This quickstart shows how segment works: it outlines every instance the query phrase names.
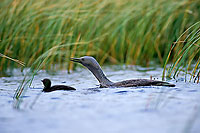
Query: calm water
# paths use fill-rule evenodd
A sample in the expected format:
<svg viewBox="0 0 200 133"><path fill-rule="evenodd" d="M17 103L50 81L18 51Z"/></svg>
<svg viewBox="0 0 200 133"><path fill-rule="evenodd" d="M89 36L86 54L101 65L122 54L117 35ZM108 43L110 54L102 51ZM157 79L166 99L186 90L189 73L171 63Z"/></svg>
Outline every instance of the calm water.
<svg viewBox="0 0 200 133"><path fill-rule="evenodd" d="M32 86L27 91L19 110L13 108L13 96L16 89L24 77L16 70L15 75L11 77L0 77L0 133L14 133L18 132L23 133L34 133L38 132L55 133L74 133L72 132L83 133L134 133L181 133L185 132L200 133L200 85L192 83L186 83L180 78L178 82L173 81L168 81L176 84L176 87L171 88L167 87L141 87L119 88L96 88L98 83L91 73L87 69L81 68L68 75L66 71L60 71L54 74L48 74L44 71L39 72L34 79ZM153 69L148 69L137 67L139 71L134 68L125 69L116 67L104 68L106 75L113 81L119 81L124 79L143 78L149 79L150 75L159 80L161 80L162 70L161 68ZM53 85L58 84L69 85L77 88L77 91L59 91L48 93L41 93L43 86L41 82L42 78L51 78ZM37 96L39 96L34 105L33 103Z"/></svg>

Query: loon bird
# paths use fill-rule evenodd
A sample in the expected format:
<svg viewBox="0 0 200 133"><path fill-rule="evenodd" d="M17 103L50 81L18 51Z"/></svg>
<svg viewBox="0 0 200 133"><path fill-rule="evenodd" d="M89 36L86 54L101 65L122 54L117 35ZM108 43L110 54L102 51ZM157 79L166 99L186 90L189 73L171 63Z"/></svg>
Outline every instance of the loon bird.
<svg viewBox="0 0 200 133"><path fill-rule="evenodd" d="M46 92L50 92L58 90L77 90L75 88L68 86L63 85L59 85L51 86L51 82L50 79L44 79L40 81L44 82L43 83L44 87L45 88L41 91Z"/></svg>
<svg viewBox="0 0 200 133"><path fill-rule="evenodd" d="M127 80L119 82L115 82L115 83L111 81L106 77L99 64L93 57L89 56L83 56L85 57L77 58L70 58L71 61L80 63L81 64L89 69L93 74L99 82L100 83L100 87L104 88L111 87L126 87L143 86L164 86L173 87L176 85L165 82L153 80L143 79L137 79Z"/></svg>

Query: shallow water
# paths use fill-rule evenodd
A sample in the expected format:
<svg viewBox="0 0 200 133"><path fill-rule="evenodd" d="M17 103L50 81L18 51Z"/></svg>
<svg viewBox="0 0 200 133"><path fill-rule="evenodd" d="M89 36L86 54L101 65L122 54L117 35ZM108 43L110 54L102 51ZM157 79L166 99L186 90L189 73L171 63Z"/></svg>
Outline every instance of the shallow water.
<svg viewBox="0 0 200 133"><path fill-rule="evenodd" d="M12 133L16 132L25 133L29 132L30 133L43 132L52 133L56 132L63 133L70 133L75 132L90 133L110 133L114 132L121 133L128 133L132 132L143 133L170 133L168 132L179 133L186 132L199 133L200 129L200 85L192 83L186 83L180 79L177 83L173 80L168 82L176 84L176 87L140 87L118 88L97 88L98 83L91 73L87 69L81 68L68 75L66 71L60 71L53 75L48 74L44 71L40 71L35 77L31 87L27 91L20 106L20 110L14 109L13 106L13 96L17 87L23 79L23 77L20 72L16 71L14 76L10 77L0 77L0 133ZM150 76L161 81L162 70L161 68L153 69L155 68L149 69L138 67L137 72L136 69L131 67L127 69L119 67L114 67L110 68L104 68L106 75L113 81L118 81L126 79L141 78L149 79ZM41 82L42 78L50 78L54 84L60 84L76 87L77 91L58 91L47 93L41 93L43 86Z"/></svg>

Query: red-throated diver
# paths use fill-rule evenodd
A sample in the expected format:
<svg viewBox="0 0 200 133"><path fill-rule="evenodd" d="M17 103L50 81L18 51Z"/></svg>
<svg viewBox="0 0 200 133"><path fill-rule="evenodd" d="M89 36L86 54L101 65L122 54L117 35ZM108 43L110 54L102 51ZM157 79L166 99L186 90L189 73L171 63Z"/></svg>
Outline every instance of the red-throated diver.
<svg viewBox="0 0 200 133"><path fill-rule="evenodd" d="M69 86L61 85L56 85L51 87L51 83L50 79L44 79L40 81L44 82L43 83L44 87L43 92L49 92L59 90L77 90L74 88Z"/></svg>
<svg viewBox="0 0 200 133"><path fill-rule="evenodd" d="M153 80L143 79L139 79L127 80L119 82L115 82L115 83L111 81L106 77L101 68L98 62L93 57L89 56L83 56L85 57L77 58L71 58L71 61L80 63L89 69L93 74L99 82L100 83L100 87L125 87L142 86L164 86L173 87L176 85L165 82Z"/></svg>

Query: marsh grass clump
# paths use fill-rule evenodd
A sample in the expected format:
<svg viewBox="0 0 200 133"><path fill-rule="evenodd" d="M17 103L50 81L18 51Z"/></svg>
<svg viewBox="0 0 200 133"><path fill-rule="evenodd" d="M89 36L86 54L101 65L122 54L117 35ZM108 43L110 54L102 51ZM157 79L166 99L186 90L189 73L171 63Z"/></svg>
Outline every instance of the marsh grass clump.
<svg viewBox="0 0 200 133"><path fill-rule="evenodd" d="M168 55L168 58L167 58L165 63L163 73L163 77L165 74L166 66L169 60L169 58L172 58L172 63L168 69L167 72L167 77L173 77L175 80L177 76L178 77L180 72L183 72L185 76L185 82L187 79L187 75L189 75L190 76L189 81L193 81L194 82L199 83L200 72L199 68L200 58L200 21L194 24L190 27L178 38L176 42L173 43Z"/></svg>
<svg viewBox="0 0 200 133"><path fill-rule="evenodd" d="M147 0L129 0L125 1L121 0L105 0L95 1L91 0L79 1L68 0L70 1L59 0L55 1L43 0L2 0L0 7L0 53L9 57L23 61L26 65L26 67L31 67L34 62L42 55L46 52L51 51L51 56L49 60L43 68L46 69L60 69L65 68L72 69L74 65L66 63L66 59L73 56L90 55L94 56L99 60L101 65L106 62L110 62L113 64L119 64L123 63L128 64L149 65L152 60L163 65L171 48L171 43L175 41L187 28L199 20L200 15L199 2L197 1L179 0ZM12 68L16 67L16 63L10 61L5 58L0 58L0 70L5 72L8 68ZM63 44L74 44L80 42L88 42L81 46L75 45L69 45L65 47L58 47ZM54 68L54 64L59 64L59 67ZM171 57L169 61L174 61ZM55 48L53 51L49 49Z"/></svg>

